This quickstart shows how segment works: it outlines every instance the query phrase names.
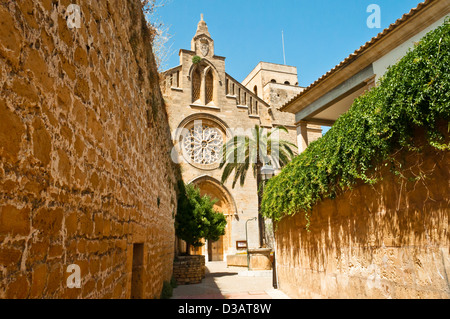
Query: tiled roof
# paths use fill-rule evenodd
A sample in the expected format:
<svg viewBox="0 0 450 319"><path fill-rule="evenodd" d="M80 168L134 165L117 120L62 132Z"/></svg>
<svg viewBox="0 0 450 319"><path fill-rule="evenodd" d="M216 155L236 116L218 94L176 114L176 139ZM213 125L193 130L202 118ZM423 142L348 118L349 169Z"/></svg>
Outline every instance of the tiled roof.
<svg viewBox="0 0 450 319"><path fill-rule="evenodd" d="M331 75L344 67L352 62L364 52L373 45L406 21L412 17L418 12L432 2L440 0L426 0L423 2L419 3L417 7L410 10L410 12L405 14L376 36L374 37L363 45L353 53L351 54L339 64L329 71L307 87L300 93L284 104L281 109L284 109L285 107L305 94Z"/></svg>

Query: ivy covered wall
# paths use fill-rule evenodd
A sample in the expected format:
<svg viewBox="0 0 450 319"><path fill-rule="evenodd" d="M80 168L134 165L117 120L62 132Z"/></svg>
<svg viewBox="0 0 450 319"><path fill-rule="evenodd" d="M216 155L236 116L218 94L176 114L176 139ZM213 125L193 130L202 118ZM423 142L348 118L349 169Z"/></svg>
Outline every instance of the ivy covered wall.
<svg viewBox="0 0 450 319"><path fill-rule="evenodd" d="M448 18L443 25L427 34L401 61L389 69L375 88L356 99L348 112L342 115L324 137L310 144L307 149L286 166L278 176L270 180L265 189L262 205L262 214L277 221L286 216L301 213L308 218L314 205L326 198L334 198L346 190L351 189L358 181L373 185L380 181L379 172L380 164L390 167L391 174L401 174L401 164L395 160L393 155L399 152L412 150L420 152L411 134L418 128L424 129L429 146L444 151L449 149L450 145L443 136L448 132L450 116L450 22ZM444 129L438 130L438 123L444 123Z"/></svg>

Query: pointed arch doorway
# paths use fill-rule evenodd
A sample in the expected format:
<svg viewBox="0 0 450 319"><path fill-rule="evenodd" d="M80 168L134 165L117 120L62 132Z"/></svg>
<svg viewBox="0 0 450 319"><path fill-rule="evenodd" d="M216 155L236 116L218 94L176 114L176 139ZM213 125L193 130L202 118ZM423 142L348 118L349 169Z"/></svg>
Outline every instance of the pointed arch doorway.
<svg viewBox="0 0 450 319"><path fill-rule="evenodd" d="M220 182L214 178L209 176L201 176L190 182L200 189L201 195L207 195L217 200L214 206L215 209L225 215L227 222L225 233L218 241L214 242L208 241L204 247L204 253L207 257L207 261L223 261L228 252L232 246L232 240L231 236L232 232L232 225L233 217L236 213L236 206L232 197L228 190Z"/></svg>

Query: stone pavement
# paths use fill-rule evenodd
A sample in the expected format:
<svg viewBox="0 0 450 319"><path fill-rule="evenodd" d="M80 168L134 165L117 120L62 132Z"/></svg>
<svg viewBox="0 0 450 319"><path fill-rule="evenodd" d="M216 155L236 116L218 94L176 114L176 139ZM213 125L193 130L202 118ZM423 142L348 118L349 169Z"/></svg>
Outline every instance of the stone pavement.
<svg viewBox="0 0 450 319"><path fill-rule="evenodd" d="M248 271L246 267L227 267L226 262L206 262L206 276L200 284L185 285L181 285L174 289L172 299L291 299L281 291L272 287L272 271Z"/></svg>

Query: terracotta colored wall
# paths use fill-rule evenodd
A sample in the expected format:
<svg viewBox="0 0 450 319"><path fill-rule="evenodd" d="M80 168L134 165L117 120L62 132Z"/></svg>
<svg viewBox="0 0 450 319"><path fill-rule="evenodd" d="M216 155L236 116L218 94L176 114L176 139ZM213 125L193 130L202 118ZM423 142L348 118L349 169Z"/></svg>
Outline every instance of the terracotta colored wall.
<svg viewBox="0 0 450 319"><path fill-rule="evenodd" d="M276 235L278 247L277 266L281 290L296 298L450 298L449 278L450 274L449 218L450 210L450 152L438 152L427 148L420 154L400 153L397 159L404 162L404 174L408 179L421 174L424 178L418 181L406 181L395 176L385 167L382 171L383 180L372 187L368 185L360 185L333 200L327 199L317 205L312 212L310 232L305 230L306 222L303 214L285 218L280 222Z"/></svg>
<svg viewBox="0 0 450 319"><path fill-rule="evenodd" d="M24 0L20 1L2 1L0 5L0 298L130 298L134 243L143 243L142 272L142 297L158 297L164 280L170 280L172 272L176 195L174 189L178 176L168 154L172 146L166 113L159 88L158 74L151 49L148 29L142 26L144 18L138 1L85 1ZM71 2L81 5L81 28L68 29L66 8ZM67 266L75 263L81 267L81 288L69 289L66 284Z"/></svg>

